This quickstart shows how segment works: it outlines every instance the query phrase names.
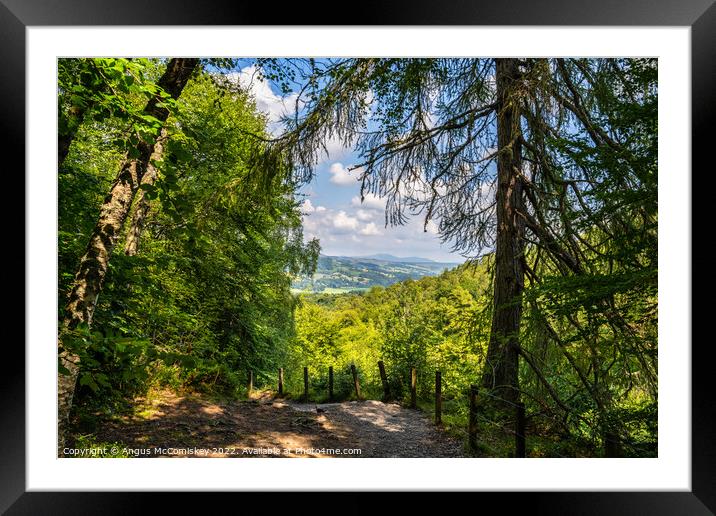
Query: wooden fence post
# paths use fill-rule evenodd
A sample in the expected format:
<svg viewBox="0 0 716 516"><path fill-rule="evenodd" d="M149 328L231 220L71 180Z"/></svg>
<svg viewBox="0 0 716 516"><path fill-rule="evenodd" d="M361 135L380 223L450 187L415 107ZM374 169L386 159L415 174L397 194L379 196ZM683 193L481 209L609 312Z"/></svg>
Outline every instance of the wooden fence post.
<svg viewBox="0 0 716 516"><path fill-rule="evenodd" d="M248 383L247 388L248 396L250 396L252 392L253 388L253 370L249 370L248 375Z"/></svg>
<svg viewBox="0 0 716 516"><path fill-rule="evenodd" d="M360 395L360 387L358 378L356 368L354 364L351 364L351 371L353 378L355 391L357 399L360 400L361 396Z"/></svg>
<svg viewBox="0 0 716 516"><path fill-rule="evenodd" d="M309 396L309 390L308 371L308 367L304 366L303 370L304 380L304 402L308 402Z"/></svg>
<svg viewBox="0 0 716 516"><path fill-rule="evenodd" d="M279 368L278 388L278 395L281 396L283 395L283 378L284 380L283 373L283 368Z"/></svg>
<svg viewBox="0 0 716 516"><path fill-rule="evenodd" d="M333 390L334 386L334 377L333 366L329 366L328 389L329 393L329 402L332 402L334 399L334 394Z"/></svg>
<svg viewBox="0 0 716 516"><path fill-rule="evenodd" d="M441 387L441 372L436 370L435 377L435 422L437 425L441 425L441 410L442 406Z"/></svg>
<svg viewBox="0 0 716 516"><path fill-rule="evenodd" d="M411 395L410 408L416 408L417 406L416 386L417 384L417 372L415 367L411 367L411 376L410 385Z"/></svg>
<svg viewBox="0 0 716 516"><path fill-rule="evenodd" d="M378 363L379 370L383 388L383 402L388 401L390 398L389 387L384 363L381 359Z"/></svg>
<svg viewBox="0 0 716 516"><path fill-rule="evenodd" d="M475 451L477 448L477 397L478 388L475 384L470 386L469 401L469 417L468 430L469 446L470 450Z"/></svg>
<svg viewBox="0 0 716 516"><path fill-rule="evenodd" d="M523 402L518 402L516 410L517 414L516 426L515 443L516 450L515 453L515 457L520 458L526 458L526 436L525 438L526 424L525 407Z"/></svg>

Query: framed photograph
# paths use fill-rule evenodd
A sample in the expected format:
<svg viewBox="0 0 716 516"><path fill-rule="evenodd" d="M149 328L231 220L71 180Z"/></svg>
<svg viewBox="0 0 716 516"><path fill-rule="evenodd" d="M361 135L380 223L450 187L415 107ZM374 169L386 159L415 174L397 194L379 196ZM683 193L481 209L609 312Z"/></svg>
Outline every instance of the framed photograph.
<svg viewBox="0 0 716 516"><path fill-rule="evenodd" d="M4 64L0 67L6 155L23 155L25 207L25 353L10 348L4 385L4 469L0 507L10 513L120 511L134 491L466 491L554 514L712 514L716 509L712 415L707 379L707 346L692 342L692 171L706 166L706 129L713 124L716 9L709 1L593 5L589 2L421 5L366 6L349 21L321 20L304 11L274 15L268 24L260 6L109 3L0 0Z"/></svg>

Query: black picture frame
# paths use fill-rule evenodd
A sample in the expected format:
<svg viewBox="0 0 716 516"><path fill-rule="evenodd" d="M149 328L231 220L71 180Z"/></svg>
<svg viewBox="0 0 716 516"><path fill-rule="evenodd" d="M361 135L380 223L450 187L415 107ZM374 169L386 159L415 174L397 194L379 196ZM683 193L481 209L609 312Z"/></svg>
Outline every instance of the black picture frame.
<svg viewBox="0 0 716 516"><path fill-rule="evenodd" d="M349 19L351 25L424 25L691 26L692 170L712 171L710 130L715 124L716 64L716 6L713 0L527 0L477 2L446 0L436 3L424 0L382 2L367 0L349 14L337 15L334 4L271 10L271 25L340 25ZM129 0L114 2L95 0L0 0L0 107L0 144L4 157L18 156L21 162L13 168L3 167L6 176L13 175L16 181L13 197L24 198L25 142L25 28L31 26L136 25L260 25L266 23L266 6L257 2L215 1ZM709 358L710 340L683 342L692 349L692 490L688 492L574 492L476 493L480 499L490 499L509 511L517 504L527 504L530 512L556 514L713 514L716 509L716 450L713 417L716 407L709 380L712 375ZM0 380L2 411L0 470L0 510L12 514L106 514L143 512L149 493L25 492L25 353L16 340L5 339ZM5 271L25 270L24 230L18 223L10 237L21 251L13 253ZM186 493L161 493L162 512L188 509ZM692 268L709 270L704 257L692 256ZM212 493L211 506L231 495ZM354 511L366 505L346 502ZM18 275L4 271L3 280ZM412 501L422 504L422 496L414 495ZM691 234L699 234L695 225Z"/></svg>

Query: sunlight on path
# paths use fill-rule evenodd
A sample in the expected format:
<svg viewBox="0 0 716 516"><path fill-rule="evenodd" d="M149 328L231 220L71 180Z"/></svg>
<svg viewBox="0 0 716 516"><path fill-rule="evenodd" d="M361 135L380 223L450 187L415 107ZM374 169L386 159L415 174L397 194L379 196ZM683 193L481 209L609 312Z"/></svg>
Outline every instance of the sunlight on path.
<svg viewBox="0 0 716 516"><path fill-rule="evenodd" d="M121 443L128 447L152 449L156 447L184 448L199 447L207 450L206 457L260 458L275 457L408 457L462 457L463 444L436 427L425 413L401 407L396 403L384 403L373 400L327 404L301 403L268 397L246 401L212 401L196 395L180 396L167 391L160 393L151 400L139 400L135 415L108 422L97 437L102 441ZM278 450L266 454L261 450ZM149 452L146 456L163 456Z"/></svg>

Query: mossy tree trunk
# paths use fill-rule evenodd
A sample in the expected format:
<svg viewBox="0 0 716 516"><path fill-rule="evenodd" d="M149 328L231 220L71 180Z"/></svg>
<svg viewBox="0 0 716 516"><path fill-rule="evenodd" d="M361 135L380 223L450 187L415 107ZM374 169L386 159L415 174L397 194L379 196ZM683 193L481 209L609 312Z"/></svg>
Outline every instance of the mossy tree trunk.
<svg viewBox="0 0 716 516"><path fill-rule="evenodd" d="M99 216L79 265L66 307L61 330L71 330L82 324L90 326L98 296L102 288L108 268L111 255L120 235L134 198L147 170L156 145L140 140L133 158L125 159L101 207ZM64 347L59 339L59 364L66 370L58 375L58 450L61 455L67 433L67 427L76 383L80 369L80 357L74 352ZM169 61L166 70L156 84L176 100L199 63L197 58L174 58ZM158 95L149 100L143 112L165 123L170 111L161 102Z"/></svg>
<svg viewBox="0 0 716 516"><path fill-rule="evenodd" d="M481 385L490 391L493 395L506 401L508 406L518 401L519 395L518 368L520 322L522 313L522 295L524 287L524 264L523 260L525 227L523 218L518 214L524 211L522 174L519 84L519 63L517 59L496 59L497 119L497 133L498 145L496 206L497 226L494 275L493 312L486 362Z"/></svg>
<svg viewBox="0 0 716 516"><path fill-rule="evenodd" d="M150 208L149 201L146 197L146 190L140 189L136 196L129 229L126 238L124 251L127 256L133 256L137 254L138 250L140 237L144 227L146 218ZM146 171L141 181L141 185L153 186L157 180L159 172L154 163L160 160L163 154L167 137L167 133L166 129L162 129L161 133L154 146L154 150L152 154Z"/></svg>

